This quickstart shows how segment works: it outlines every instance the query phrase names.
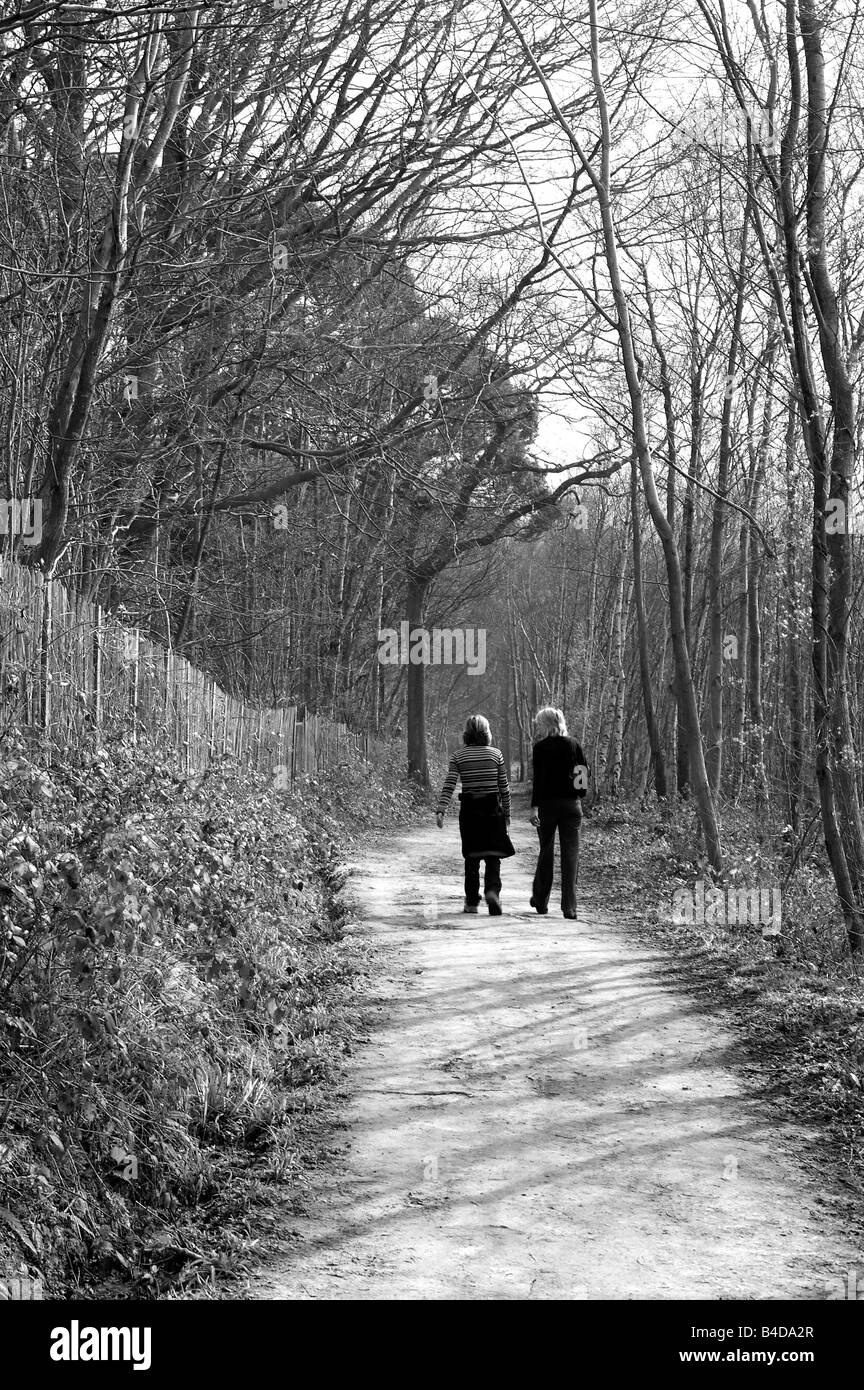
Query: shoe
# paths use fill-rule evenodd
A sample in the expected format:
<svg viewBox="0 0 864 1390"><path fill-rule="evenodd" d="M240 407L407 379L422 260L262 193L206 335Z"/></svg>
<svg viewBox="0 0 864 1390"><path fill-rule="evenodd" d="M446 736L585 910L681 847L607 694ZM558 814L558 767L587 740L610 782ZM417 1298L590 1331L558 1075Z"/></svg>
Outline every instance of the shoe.
<svg viewBox="0 0 864 1390"><path fill-rule="evenodd" d="M499 898L496 890L491 890L483 894L488 905L489 915L501 915L502 911Z"/></svg>
<svg viewBox="0 0 864 1390"><path fill-rule="evenodd" d="M463 910L466 914L478 914L478 904L469 904L466 899Z"/></svg>
<svg viewBox="0 0 864 1390"><path fill-rule="evenodd" d="M534 897L532 896L530 900L530 906L536 910L539 915L544 915L548 912L548 908L539 906L536 902Z"/></svg>

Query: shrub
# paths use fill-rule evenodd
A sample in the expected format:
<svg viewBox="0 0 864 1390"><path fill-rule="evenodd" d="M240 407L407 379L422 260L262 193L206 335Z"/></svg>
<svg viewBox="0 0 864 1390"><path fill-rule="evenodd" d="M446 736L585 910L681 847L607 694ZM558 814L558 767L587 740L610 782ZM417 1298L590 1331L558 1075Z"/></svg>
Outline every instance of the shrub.
<svg viewBox="0 0 864 1390"><path fill-rule="evenodd" d="M246 1218L251 1188L242 1175L253 1159L261 1180L296 1173L300 1120L315 1109L350 1034L338 992L348 967L339 952L340 924L327 891L362 798L365 826L407 815L416 801L411 791L383 783L374 769L343 766L297 787L292 795L277 791L268 777L225 762L197 778L186 778L154 747L120 740L41 765L38 750L19 735L0 744L0 1145L0 1253L9 1273L40 1274L53 1291L89 1291L121 1280L137 1294L157 1293L178 1277L198 1285L240 1264L251 1239Z"/></svg>

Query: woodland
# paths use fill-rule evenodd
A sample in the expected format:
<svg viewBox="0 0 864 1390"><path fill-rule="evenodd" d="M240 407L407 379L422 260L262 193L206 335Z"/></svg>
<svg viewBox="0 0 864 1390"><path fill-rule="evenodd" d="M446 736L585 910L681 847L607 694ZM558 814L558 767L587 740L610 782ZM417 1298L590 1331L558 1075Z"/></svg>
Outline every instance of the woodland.
<svg viewBox="0 0 864 1390"><path fill-rule="evenodd" d="M541 704L562 707L590 762L589 812L625 826L641 816L662 844L669 882L784 884L783 949L854 985L864 938L864 835L861 438L864 325L864 34L858 6L846 0L533 0L283 0L237 6L99 2L4 5L0 19L0 442L6 496L3 553L182 657L252 709L304 708L376 740L375 765L325 768L286 803L265 774L218 768L219 798L175 768L163 748L128 745L123 712L71 749L25 723L16 681L4 678L0 983L7 1173L0 1181L0 1233L59 1281L115 1276L155 1293L180 1269L202 1284L237 1251L164 1226L213 1190L212 1146L277 1141L272 1171L291 1174L299 1122L285 1084L316 1087L326 1078L328 974L328 888L360 808L373 799L383 822L422 813L468 713L486 713L516 784L529 778L533 715ZM484 666L379 661L381 631L420 628L484 632ZM37 1191L56 1215L40 1235L22 1213ZM130 1210L137 1202L158 1224L146 1258ZM98 1149L112 1177L94 1185L87 1169ZM279 937L279 912L289 899L297 936ZM38 536L14 522L38 503ZM96 1136L122 1094L116 1133ZM183 936L191 922L203 933L196 956Z"/></svg>

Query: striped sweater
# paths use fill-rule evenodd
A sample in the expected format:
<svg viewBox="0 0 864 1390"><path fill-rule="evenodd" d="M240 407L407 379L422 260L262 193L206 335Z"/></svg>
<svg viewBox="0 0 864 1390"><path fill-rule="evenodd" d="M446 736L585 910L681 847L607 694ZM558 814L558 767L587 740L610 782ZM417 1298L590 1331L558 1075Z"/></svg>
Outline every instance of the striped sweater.
<svg viewBox="0 0 864 1390"><path fill-rule="evenodd" d="M510 786L502 752L494 747L466 745L457 749L451 756L446 777L437 806L437 813L443 815L449 803L460 777L464 795L477 796L500 793L505 816L509 819L511 811Z"/></svg>

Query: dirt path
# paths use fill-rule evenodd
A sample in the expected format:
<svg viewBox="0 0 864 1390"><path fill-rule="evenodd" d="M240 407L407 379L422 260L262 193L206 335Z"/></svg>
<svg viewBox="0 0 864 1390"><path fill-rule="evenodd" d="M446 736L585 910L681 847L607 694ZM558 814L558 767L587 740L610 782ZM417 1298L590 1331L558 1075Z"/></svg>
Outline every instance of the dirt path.
<svg viewBox="0 0 864 1390"><path fill-rule="evenodd" d="M352 885L381 949L380 1023L353 1063L347 1150L313 1179L306 1217L289 1219L295 1233L281 1262L256 1281L257 1297L283 1299L826 1298L826 1285L863 1261L842 1230L839 1199L818 1188L799 1165L802 1133L791 1124L779 1129L732 1065L733 1040L673 984L670 963L628 938L625 928L592 914L589 895L577 924L563 921L554 894L548 917L539 918L527 907L535 841L522 813L512 831L519 854L504 866L503 917L463 916L455 827L415 831L369 854L357 868Z"/></svg>

